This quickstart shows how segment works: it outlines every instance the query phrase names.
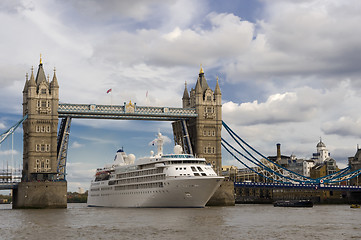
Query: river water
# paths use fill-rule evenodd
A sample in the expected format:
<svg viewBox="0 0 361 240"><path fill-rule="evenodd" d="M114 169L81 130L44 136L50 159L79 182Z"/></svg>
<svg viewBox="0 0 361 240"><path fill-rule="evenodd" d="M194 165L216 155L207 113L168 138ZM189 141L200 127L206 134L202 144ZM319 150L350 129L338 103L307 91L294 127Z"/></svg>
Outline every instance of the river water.
<svg viewBox="0 0 361 240"><path fill-rule="evenodd" d="M361 239L361 209L352 209L347 205L317 205L312 208L276 208L271 205L238 205L230 207L208 207L200 209L158 208L141 209L125 208L89 208L84 204L68 204L68 209L24 210L12 210L10 205L0 205L0 239L184 239L276 239L354 239Z"/></svg>

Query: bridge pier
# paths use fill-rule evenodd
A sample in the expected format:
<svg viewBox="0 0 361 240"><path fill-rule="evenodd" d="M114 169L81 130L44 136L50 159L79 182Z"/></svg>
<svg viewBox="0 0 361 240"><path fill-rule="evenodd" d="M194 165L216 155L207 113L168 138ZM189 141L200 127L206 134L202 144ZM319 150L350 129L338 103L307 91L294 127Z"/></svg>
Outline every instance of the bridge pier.
<svg viewBox="0 0 361 240"><path fill-rule="evenodd" d="M18 188L13 190L13 209L28 208L67 208L67 181L59 181L57 182L21 182L18 184Z"/></svg>

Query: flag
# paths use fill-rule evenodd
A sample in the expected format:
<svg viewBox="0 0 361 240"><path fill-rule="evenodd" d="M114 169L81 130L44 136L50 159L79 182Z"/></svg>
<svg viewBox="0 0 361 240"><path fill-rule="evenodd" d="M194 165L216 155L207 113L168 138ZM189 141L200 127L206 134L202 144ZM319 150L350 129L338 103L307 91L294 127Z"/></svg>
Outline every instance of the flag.
<svg viewBox="0 0 361 240"><path fill-rule="evenodd" d="M108 89L110 90L107 90L106 94L107 92L107 94L111 92L112 90L113 89Z"/></svg>

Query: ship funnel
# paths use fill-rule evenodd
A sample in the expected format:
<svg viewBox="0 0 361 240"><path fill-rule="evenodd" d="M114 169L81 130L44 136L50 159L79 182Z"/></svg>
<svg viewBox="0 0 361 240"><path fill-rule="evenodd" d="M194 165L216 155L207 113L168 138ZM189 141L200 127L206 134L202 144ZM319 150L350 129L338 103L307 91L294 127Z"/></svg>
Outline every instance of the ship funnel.
<svg viewBox="0 0 361 240"><path fill-rule="evenodd" d="M125 153L124 153L123 149L119 149L116 154L115 157L114 161L114 165L123 165L125 163L123 155L124 157Z"/></svg>

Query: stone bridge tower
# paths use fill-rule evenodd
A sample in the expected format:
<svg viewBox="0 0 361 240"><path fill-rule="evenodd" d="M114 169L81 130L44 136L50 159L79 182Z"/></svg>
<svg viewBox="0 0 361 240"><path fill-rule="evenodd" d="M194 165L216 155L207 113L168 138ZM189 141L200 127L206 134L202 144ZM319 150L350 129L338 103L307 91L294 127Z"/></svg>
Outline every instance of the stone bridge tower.
<svg viewBox="0 0 361 240"><path fill-rule="evenodd" d="M41 58L36 77L34 78L33 68L30 78L26 80L23 92L23 116L28 115L27 119L23 122L23 163L22 182L19 184L18 189L14 194L14 208L21 208L66 207L66 203L67 185L65 181L56 181L57 169L57 139L58 117L59 91L59 87L55 71L51 83L49 77L46 78Z"/></svg>
<svg viewBox="0 0 361 240"><path fill-rule="evenodd" d="M183 108L195 108L198 115L197 119L189 119L187 122L187 126L192 148L197 157L204 157L208 163L210 163L218 174L221 174L222 163L221 148L222 111L221 92L218 82L218 77L214 92L210 87L209 87L202 67L201 67L195 88L190 90L190 95L186 84L182 100L183 102ZM182 136L181 126L180 122L174 122L173 125L174 138L176 143L183 146L184 139Z"/></svg>
<svg viewBox="0 0 361 240"><path fill-rule="evenodd" d="M23 116L28 115L28 118L24 121L23 126L24 135L23 136L23 181L50 181L55 180L57 172L57 139L58 117L59 87L55 73L55 71L51 82L46 78L42 63L40 63L35 80L33 70L30 77L30 80L26 81L23 93Z"/></svg>

